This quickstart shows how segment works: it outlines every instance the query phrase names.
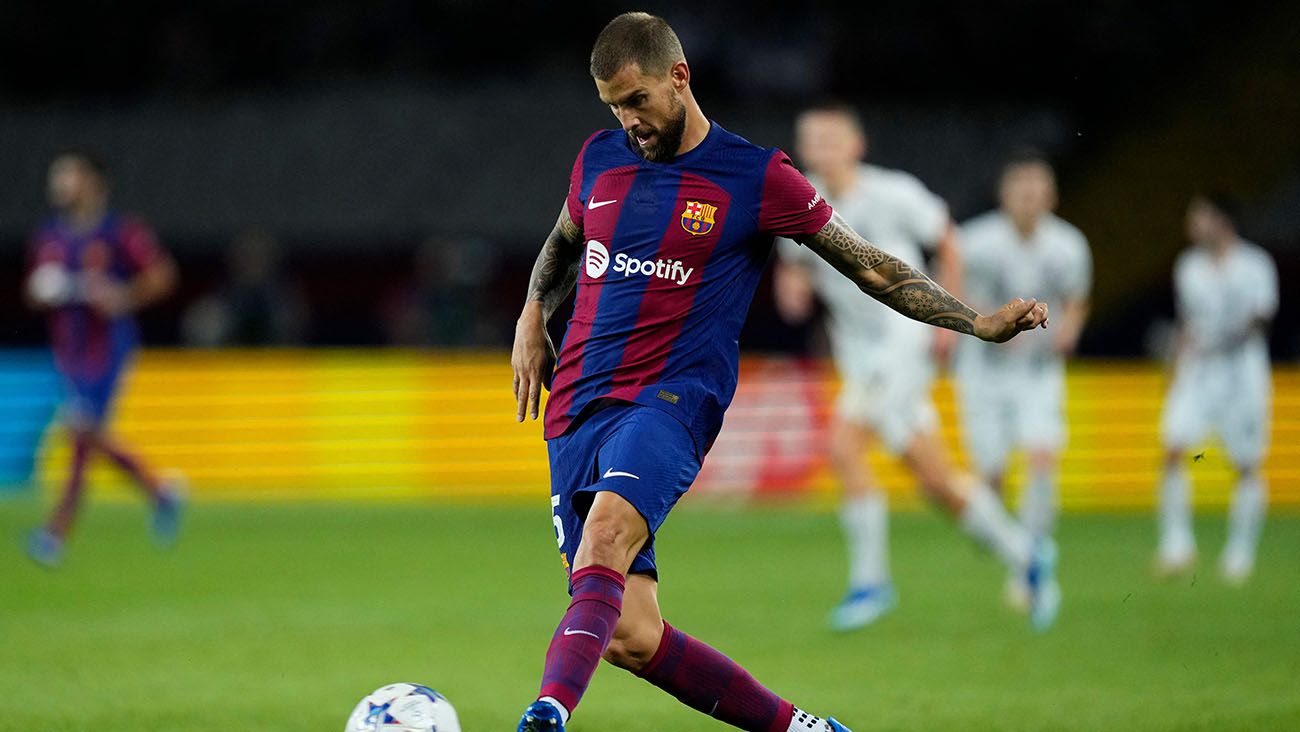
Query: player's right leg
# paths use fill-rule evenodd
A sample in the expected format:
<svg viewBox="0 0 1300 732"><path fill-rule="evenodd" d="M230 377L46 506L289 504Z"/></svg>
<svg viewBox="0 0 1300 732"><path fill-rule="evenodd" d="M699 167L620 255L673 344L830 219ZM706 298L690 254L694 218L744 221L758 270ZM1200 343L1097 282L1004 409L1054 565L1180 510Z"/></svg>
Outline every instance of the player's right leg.
<svg viewBox="0 0 1300 732"><path fill-rule="evenodd" d="M904 461L917 478L922 490L935 502L959 520L967 534L994 553L1015 577L1022 579L1029 593L1026 599L1032 624L1040 631L1053 625L1059 608L1060 594L1055 577L1055 549L1049 537L1038 541L1008 513L1002 501L985 483L954 469L937 431L931 430L914 435L903 455Z"/></svg>
<svg viewBox="0 0 1300 732"><path fill-rule="evenodd" d="M834 629L844 631L857 629L873 622L897 605L888 565L888 513L887 498L866 461L866 452L872 440L871 430L854 420L842 401L840 411L831 426L830 462L843 490L840 518L848 557L848 587L844 598L831 613L830 624Z"/></svg>
<svg viewBox="0 0 1300 732"><path fill-rule="evenodd" d="M1204 439L1208 425L1195 368L1193 364L1186 367L1176 375L1167 395L1161 422L1161 430L1164 453L1161 479L1158 487L1157 504L1158 545L1153 567L1157 578L1167 578L1186 574L1194 568L1197 552L1192 523L1191 487L1186 465L1188 449Z"/></svg>
<svg viewBox="0 0 1300 732"><path fill-rule="evenodd" d="M62 561L65 542L82 504L85 484L85 471L93 449L92 429L77 423L77 417L73 416L69 429L69 438L71 445L70 461L67 478L61 497L47 523L41 528L33 530L28 539L27 551L31 560L48 567L55 567Z"/></svg>

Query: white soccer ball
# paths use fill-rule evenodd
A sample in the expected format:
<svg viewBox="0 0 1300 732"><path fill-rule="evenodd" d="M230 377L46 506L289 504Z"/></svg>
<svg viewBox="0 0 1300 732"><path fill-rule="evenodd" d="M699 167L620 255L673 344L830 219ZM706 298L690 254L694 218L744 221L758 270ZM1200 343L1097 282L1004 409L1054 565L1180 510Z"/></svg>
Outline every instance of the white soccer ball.
<svg viewBox="0 0 1300 732"><path fill-rule="evenodd" d="M428 687L410 683L395 683L383 687L366 696L354 709L347 723L345 732L461 732L457 714L449 701L439 693Z"/></svg>
<svg viewBox="0 0 1300 732"><path fill-rule="evenodd" d="M63 304L71 297L73 286L72 278L61 264L48 262L37 267L32 273L28 282L29 293L33 300L48 306L57 306Z"/></svg>

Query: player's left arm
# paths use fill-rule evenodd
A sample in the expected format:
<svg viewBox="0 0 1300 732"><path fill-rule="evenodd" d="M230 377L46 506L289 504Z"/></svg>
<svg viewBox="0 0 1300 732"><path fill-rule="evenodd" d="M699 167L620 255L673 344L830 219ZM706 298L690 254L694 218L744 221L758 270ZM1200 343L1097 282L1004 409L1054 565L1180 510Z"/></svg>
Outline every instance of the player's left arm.
<svg viewBox="0 0 1300 732"><path fill-rule="evenodd" d="M820 256L851 280L867 294L900 313L915 320L994 342L1005 342L1020 332L1048 325L1047 304L1017 298L990 315L979 314L913 266L879 249L858 234L836 213L816 234L798 237L798 241Z"/></svg>
<svg viewBox="0 0 1300 732"><path fill-rule="evenodd" d="M113 317L132 313L163 300L175 290L178 279L178 269L173 259L161 247L152 231L140 221L130 221L124 234L123 249L132 275L125 283L117 283L107 279L88 281L86 294L89 304L106 316Z"/></svg>
<svg viewBox="0 0 1300 732"><path fill-rule="evenodd" d="M1054 321L1056 328L1055 348L1060 355L1065 357L1072 356L1077 348L1080 337L1090 312L1090 300L1086 297L1077 297L1064 299L1057 308L1056 317Z"/></svg>

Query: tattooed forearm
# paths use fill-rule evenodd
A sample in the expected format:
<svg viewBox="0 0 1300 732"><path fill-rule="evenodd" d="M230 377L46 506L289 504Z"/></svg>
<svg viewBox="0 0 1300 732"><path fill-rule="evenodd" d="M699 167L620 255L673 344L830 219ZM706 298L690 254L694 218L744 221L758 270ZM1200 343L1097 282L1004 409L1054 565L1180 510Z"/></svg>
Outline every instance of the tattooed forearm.
<svg viewBox="0 0 1300 732"><path fill-rule="evenodd" d="M581 244L582 233L578 226L572 222L565 207L561 212L555 226L545 241L532 271L527 298L529 302L541 302L544 320L548 320L572 290L576 282L582 249Z"/></svg>
<svg viewBox="0 0 1300 732"><path fill-rule="evenodd" d="M801 243L808 247L857 284L864 292L902 314L919 321L967 334L973 334L978 314L924 274L907 263L880 250L859 235L836 213L817 234L801 239Z"/></svg>

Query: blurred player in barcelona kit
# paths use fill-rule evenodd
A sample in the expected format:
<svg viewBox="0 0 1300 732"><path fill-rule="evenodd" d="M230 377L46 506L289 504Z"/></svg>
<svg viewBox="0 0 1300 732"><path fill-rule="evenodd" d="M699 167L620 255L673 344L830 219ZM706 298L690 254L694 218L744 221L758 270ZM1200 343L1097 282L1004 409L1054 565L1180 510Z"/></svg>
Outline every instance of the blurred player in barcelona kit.
<svg viewBox="0 0 1300 732"><path fill-rule="evenodd" d="M526 304L517 325L512 360L518 419L537 418L541 387L551 387L544 428L551 463L553 520L573 596L546 653L540 693L521 718L518 730L563 730L602 658L648 681L693 708L740 729L764 732L844 730L843 724L809 715L764 687L731 659L665 622L658 606L654 534L694 480L735 391L738 367L738 334L776 235L793 238L825 258L872 296L909 317L998 342L1046 323L1046 305L1016 299L989 316L980 316L905 262L883 253L852 231L779 150L753 145L706 118L692 94L690 69L677 36L662 18L631 12L611 20L594 44L590 69L600 96L622 127L596 132L583 145L573 168L567 200L534 266ZM544 326L577 283L577 296L558 361ZM1054 585L1053 565L1037 566L1038 586Z"/></svg>
<svg viewBox="0 0 1300 732"><path fill-rule="evenodd" d="M832 628L849 630L869 624L894 607L896 600L888 566L888 522L886 497L865 460L866 449L876 439L905 462L927 495L960 520L964 529L995 551L1015 575L1023 574L1031 564L1035 540L1007 513L997 495L985 484L953 468L938 432L937 414L930 395L934 371L935 336L952 334L893 314L863 299L859 287L811 250L783 238L777 244L782 257L775 276L778 307L789 320L811 314L814 291L828 309L827 329L837 371L843 381L829 447L832 465L845 491L840 515L848 549L849 585L845 598L831 615ZM941 281L954 291L959 287L961 263L947 206L912 175L861 162L868 144L856 112L841 105L831 104L804 111L796 125L797 153L810 172L809 179L846 222L884 252L908 262L921 262L923 250L933 250ZM1040 630L1053 620L1051 613L1033 618Z"/></svg>
<svg viewBox="0 0 1300 732"><path fill-rule="evenodd" d="M27 281L27 300L32 307L48 314L55 363L68 389L63 412L71 435L71 463L64 493L48 523L30 535L27 552L36 561L53 567L61 560L64 543L82 500L86 465L94 453L103 453L130 476L146 494L153 508L153 529L159 541L168 542L176 535L181 498L177 487L163 483L105 429L108 412L119 382L139 341L132 313L167 296L174 288L176 269L144 221L109 210L108 171L96 156L81 150L58 154L49 168L48 195L55 214L35 231L31 244L31 268Z"/></svg>
<svg viewBox="0 0 1300 732"><path fill-rule="evenodd" d="M1186 216L1187 234L1193 246L1180 255L1174 269L1175 296L1180 327L1174 377L1166 398L1162 423L1165 463L1159 494L1159 542L1156 561L1157 574L1168 576L1192 570L1196 552L1191 520L1190 487L1185 465L1187 452L1214 431L1224 445L1238 475L1230 509L1227 540L1220 558L1220 572L1227 582L1239 585L1251 576L1267 502L1266 487L1261 471L1269 434L1271 375L1266 333L1278 306L1278 274L1272 258L1260 246L1242 240L1236 229L1234 204L1222 194L1205 194L1193 199Z"/></svg>
<svg viewBox="0 0 1300 732"><path fill-rule="evenodd" d="M1037 333L996 350L966 339L956 348L955 368L966 448L985 482L1001 493L1010 451L1023 447L1027 456L1029 480L1020 497L1019 520L1037 538L1052 534L1058 509L1057 464L1066 439L1065 408L1065 359L1074 352L1088 313L1093 263L1087 241L1077 229L1053 213L1057 200L1055 174L1047 159L1034 150L1021 150L1010 157L1002 169L999 185L999 208L964 223L959 240L964 266L965 295L978 308L999 302L1004 293L1031 290L1054 304L1053 332ZM1028 591L1018 573L1008 577L1007 598L1016 607L1028 602Z"/></svg>

